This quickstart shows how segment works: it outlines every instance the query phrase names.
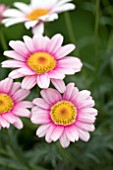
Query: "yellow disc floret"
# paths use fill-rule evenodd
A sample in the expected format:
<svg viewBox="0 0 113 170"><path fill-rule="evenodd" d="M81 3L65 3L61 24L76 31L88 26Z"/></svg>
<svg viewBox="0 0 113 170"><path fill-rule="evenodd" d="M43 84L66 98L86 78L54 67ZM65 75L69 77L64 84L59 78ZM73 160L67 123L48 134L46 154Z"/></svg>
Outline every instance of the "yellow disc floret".
<svg viewBox="0 0 113 170"><path fill-rule="evenodd" d="M47 9L40 8L38 9L33 10L31 13L29 13L27 17L32 20L34 20L38 19L38 18L48 14L49 12L49 10Z"/></svg>
<svg viewBox="0 0 113 170"><path fill-rule="evenodd" d="M33 54L28 58L27 63L30 68L38 74L42 74L45 73L54 69L56 65L56 61L53 56L45 52L37 52Z"/></svg>
<svg viewBox="0 0 113 170"><path fill-rule="evenodd" d="M14 104L13 101L9 95L2 93L0 93L0 114L7 112L10 112L13 107Z"/></svg>
<svg viewBox="0 0 113 170"><path fill-rule="evenodd" d="M53 106L52 106L50 114L51 114L51 117L54 123L60 125L64 125L64 126L72 124L76 119L77 111L75 107L71 102L67 101L62 101L57 103Z"/></svg>

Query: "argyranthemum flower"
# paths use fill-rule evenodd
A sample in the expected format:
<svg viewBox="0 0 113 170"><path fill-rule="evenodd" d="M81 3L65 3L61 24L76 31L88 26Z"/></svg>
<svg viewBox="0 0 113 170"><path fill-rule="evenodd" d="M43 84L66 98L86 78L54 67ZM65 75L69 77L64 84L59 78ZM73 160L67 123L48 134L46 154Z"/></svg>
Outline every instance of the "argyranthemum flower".
<svg viewBox="0 0 113 170"><path fill-rule="evenodd" d="M31 4L28 5L24 3L20 2L15 2L14 5L17 9L11 9L7 10L4 14L5 17L7 17L3 22L7 27L12 25L15 24L19 23L24 22L27 29L31 28L29 27L34 27L33 32L36 33L38 32L43 33L44 29L44 24L42 23L46 22L55 21L53 20L58 19L58 13L60 13L64 11L73 10L75 7L75 5L69 2L73 1L71 0L51 0L53 1L47 0L31 0Z"/></svg>
<svg viewBox="0 0 113 170"><path fill-rule="evenodd" d="M37 98L33 100L34 108L33 106L31 117L31 121L36 124L41 124L41 125L37 130L36 135L39 137L44 137L45 135L45 139L47 142L56 141L59 139L61 144L64 148L69 146L70 142L74 142L79 140L79 138L84 141L88 141L90 137L89 133L91 130L91 132L95 130L93 123L95 122L95 118L97 114L97 110L91 107L95 106L94 105L94 101L90 95L90 92L86 90L80 91L75 87L74 88L74 83L69 83L67 86L63 96L56 90L51 88L45 89L41 91L41 94L42 98Z"/></svg>
<svg viewBox="0 0 113 170"><path fill-rule="evenodd" d="M20 84L21 83L17 82L13 83L13 80L11 78L7 78L1 81L0 82L0 129L1 127L5 128L9 128L10 124L13 124L16 128L21 129L23 126L23 124L20 118L18 117L29 117L30 115L30 111L26 108L30 108L32 107L32 103L27 101L23 101L23 99L27 97L29 95L30 91L28 90L21 89Z"/></svg>
<svg viewBox="0 0 113 170"><path fill-rule="evenodd" d="M1 21L4 17L3 16L3 12L5 12L8 8L8 7L2 4L0 4L0 23Z"/></svg>
<svg viewBox="0 0 113 170"><path fill-rule="evenodd" d="M69 44L64 46L61 46L63 41L63 36L59 34L57 34L50 39L41 35L35 35L32 39L28 36L24 36L24 43L20 41L10 41L9 45L14 49L10 51L5 51L4 55L9 56L14 59L13 60L9 60L2 62L2 67L13 68L17 68L16 70L12 71L9 75L9 77L16 79L15 78L25 77L22 82L22 88L26 89L30 89L36 85L37 83L40 88L48 88L51 80L54 85L55 83L55 86L60 86L60 84L63 84L62 80L65 76L65 74L69 75L80 71L82 66L81 60L75 57L65 56L67 55L72 51L73 51L75 47L73 44Z"/></svg>

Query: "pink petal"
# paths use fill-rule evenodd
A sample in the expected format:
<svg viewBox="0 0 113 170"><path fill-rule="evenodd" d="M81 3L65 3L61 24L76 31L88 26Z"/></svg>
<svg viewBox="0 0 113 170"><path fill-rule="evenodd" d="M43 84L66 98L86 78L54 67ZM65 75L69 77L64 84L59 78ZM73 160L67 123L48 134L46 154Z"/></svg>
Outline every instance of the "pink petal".
<svg viewBox="0 0 113 170"><path fill-rule="evenodd" d="M46 89L48 90L42 90L46 92L45 93L47 97L45 97L49 99L47 100L51 101L49 102L53 104L62 100L62 96L61 95L57 90L50 88ZM44 99L45 101L45 98Z"/></svg>
<svg viewBox="0 0 113 170"><path fill-rule="evenodd" d="M14 124L14 126L18 128L19 129L21 129L23 127L23 123L22 122L19 118L15 116L11 113L6 113L8 114L3 114L4 119L8 121L9 123Z"/></svg>
<svg viewBox="0 0 113 170"><path fill-rule="evenodd" d="M63 73L57 69L55 70L51 70L53 71L48 72L50 78L57 79L64 79L65 77L64 73Z"/></svg>
<svg viewBox="0 0 113 170"><path fill-rule="evenodd" d="M17 116L16 121L14 124L15 127L19 129L22 129L23 128L23 124L21 120L21 118L20 120Z"/></svg>
<svg viewBox="0 0 113 170"><path fill-rule="evenodd" d="M63 148L67 148L69 146L70 142L70 141L67 137L65 130L60 138L60 142Z"/></svg>
<svg viewBox="0 0 113 170"><path fill-rule="evenodd" d="M63 96L63 99L68 100L70 100L72 98L74 87L74 83L69 83L66 87L66 89Z"/></svg>
<svg viewBox="0 0 113 170"><path fill-rule="evenodd" d="M9 45L19 54L25 57L27 57L29 54L29 52L25 45L22 41L10 41Z"/></svg>
<svg viewBox="0 0 113 170"><path fill-rule="evenodd" d="M14 82L10 92L10 95L13 95L16 91L20 89L21 83L19 82L15 82L15 84Z"/></svg>
<svg viewBox="0 0 113 170"><path fill-rule="evenodd" d="M76 99L79 94L79 91L77 87L74 87L72 96L71 97L71 101L75 102L76 104Z"/></svg>
<svg viewBox="0 0 113 170"><path fill-rule="evenodd" d="M18 102L22 100L27 97L30 93L30 91L29 90L21 89L17 91L12 97L14 101Z"/></svg>
<svg viewBox="0 0 113 170"><path fill-rule="evenodd" d="M31 38L28 36L24 36L23 38L26 46L31 53L35 52L36 50L34 46L32 38Z"/></svg>
<svg viewBox="0 0 113 170"><path fill-rule="evenodd" d="M27 68L21 68L17 69L17 72L20 74L25 75L29 75L27 76L31 75L35 75L36 73L29 68L25 67Z"/></svg>
<svg viewBox="0 0 113 170"><path fill-rule="evenodd" d="M78 128L79 135L81 140L85 141L86 142L89 140L90 136L88 132L86 131L84 131Z"/></svg>
<svg viewBox="0 0 113 170"><path fill-rule="evenodd" d="M67 68L63 67L59 67L58 65L58 68L57 68L59 72L62 72L64 74L69 75L76 74L74 73L81 71L73 68L71 68L65 67Z"/></svg>
<svg viewBox="0 0 113 170"><path fill-rule="evenodd" d="M78 121L86 123L94 123L96 119L94 115L86 114L78 114L77 119Z"/></svg>
<svg viewBox="0 0 113 170"><path fill-rule="evenodd" d="M49 111L41 108L39 108L36 106L35 105L32 109L32 114L33 116L39 114L37 113L44 114L49 114Z"/></svg>
<svg viewBox="0 0 113 170"><path fill-rule="evenodd" d="M77 106L79 109L84 108L88 108L89 107L90 108L94 106L95 104L96 103L92 100L86 100L78 104L77 105Z"/></svg>
<svg viewBox="0 0 113 170"><path fill-rule="evenodd" d="M83 90L81 91L80 91L78 96L77 97L77 102L82 102L80 101L85 100L90 96L91 92L87 90Z"/></svg>
<svg viewBox="0 0 113 170"><path fill-rule="evenodd" d="M22 61L26 61L25 57L23 55L19 55L19 54L12 50L8 50L10 51L5 51L4 54L5 56L18 60Z"/></svg>
<svg viewBox="0 0 113 170"><path fill-rule="evenodd" d="M12 124L16 122L16 118L18 118L11 113L5 113L7 114L3 114L3 118L7 121Z"/></svg>
<svg viewBox="0 0 113 170"><path fill-rule="evenodd" d="M32 123L37 124L46 124L51 122L51 120L49 116L49 114L42 114L39 112L36 114L32 114L31 119Z"/></svg>
<svg viewBox="0 0 113 170"><path fill-rule="evenodd" d="M64 57L64 58L58 61L58 66L60 67L73 68L81 70L82 64L80 59L76 57L71 57L67 56L69 57Z"/></svg>
<svg viewBox="0 0 113 170"><path fill-rule="evenodd" d="M47 43L47 39L46 39L40 34L35 34L33 38L33 42L36 49L36 50L40 51L41 49L41 51L45 50L46 45Z"/></svg>
<svg viewBox="0 0 113 170"><path fill-rule="evenodd" d="M32 108L33 106L32 102L26 101L22 101L18 103L17 102L15 107L24 108Z"/></svg>
<svg viewBox="0 0 113 170"><path fill-rule="evenodd" d="M2 64L2 67L7 68L11 68L24 67L25 65L26 64L21 61L13 60L7 60L5 61L4 61L0 64Z"/></svg>
<svg viewBox="0 0 113 170"><path fill-rule="evenodd" d="M20 78L24 76L24 74L21 74L17 71L20 69L16 69L12 71L11 71L9 75L9 77L13 79Z"/></svg>
<svg viewBox="0 0 113 170"><path fill-rule="evenodd" d="M27 76L23 79L22 84L23 85L21 85L23 89L29 90L29 89L33 88L36 84L36 76Z"/></svg>
<svg viewBox="0 0 113 170"><path fill-rule="evenodd" d="M47 46L47 51L48 51L53 54L61 47L63 40L63 36L61 34L57 34L55 35L54 35L50 41Z"/></svg>
<svg viewBox="0 0 113 170"><path fill-rule="evenodd" d="M37 105L39 108L44 108L42 109L48 110L50 108L50 104L49 106L42 98L37 98L33 100L33 104Z"/></svg>
<svg viewBox="0 0 113 170"><path fill-rule="evenodd" d="M0 82L0 89L3 91L1 92L8 93L9 93L13 85L13 80L11 78L7 78L3 80Z"/></svg>
<svg viewBox="0 0 113 170"><path fill-rule="evenodd" d="M63 126L56 126L56 127L53 131L51 137L51 138L54 142L58 140L61 136L63 134L64 128Z"/></svg>
<svg viewBox="0 0 113 170"><path fill-rule="evenodd" d="M51 124L51 125L48 129L46 133L45 140L49 143L52 141L51 136L52 138L52 134L56 126L53 124Z"/></svg>
<svg viewBox="0 0 113 170"><path fill-rule="evenodd" d="M65 131L67 136L69 140L73 142L78 141L79 137L79 134L77 129L75 125L70 125L70 126L65 128Z"/></svg>
<svg viewBox="0 0 113 170"><path fill-rule="evenodd" d="M46 125L42 125L37 129L36 134L38 137L42 137L45 136L46 133L50 125L51 124L44 124Z"/></svg>
<svg viewBox="0 0 113 170"><path fill-rule="evenodd" d="M0 115L0 126L4 128L9 128L10 126L10 124L6 121L2 115Z"/></svg>
<svg viewBox="0 0 113 170"><path fill-rule="evenodd" d="M66 88L64 81L59 79L51 79L52 84L54 85L57 90L61 93L65 93L64 92Z"/></svg>
<svg viewBox="0 0 113 170"><path fill-rule="evenodd" d="M19 116L30 117L30 113L31 114L29 110L24 108L15 107L12 112L15 114L13 115Z"/></svg>
<svg viewBox="0 0 113 170"><path fill-rule="evenodd" d="M46 90L41 90L40 94L41 94L42 97L47 104L51 106L52 103L50 101L46 93Z"/></svg>
<svg viewBox="0 0 113 170"><path fill-rule="evenodd" d="M88 114L92 115L97 116L97 114L98 114L96 109L94 108L84 108L80 109L79 115L80 114Z"/></svg>
<svg viewBox="0 0 113 170"><path fill-rule="evenodd" d="M93 124L90 124L77 121L76 123L75 123L78 128L83 130L86 131L91 131L91 132L95 130L95 128Z"/></svg>
<svg viewBox="0 0 113 170"><path fill-rule="evenodd" d="M37 83L40 88L48 88L50 83L50 79L47 73L40 75L37 76Z"/></svg>
<svg viewBox="0 0 113 170"><path fill-rule="evenodd" d="M56 52L55 57L57 59L59 59L65 57L67 55L75 49L75 45L71 44L67 44L69 45L66 45L62 47Z"/></svg>

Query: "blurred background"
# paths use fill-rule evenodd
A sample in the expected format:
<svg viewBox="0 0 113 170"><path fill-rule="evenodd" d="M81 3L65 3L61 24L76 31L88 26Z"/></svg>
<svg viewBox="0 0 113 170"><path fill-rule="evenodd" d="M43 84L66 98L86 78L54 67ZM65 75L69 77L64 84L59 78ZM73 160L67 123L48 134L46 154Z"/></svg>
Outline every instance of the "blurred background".
<svg viewBox="0 0 113 170"><path fill-rule="evenodd" d="M75 56L80 57L84 64L84 66L81 72L71 76L67 76L65 80L66 83L70 82L74 82L79 89L86 89L91 91L96 103L96 108L98 109L99 113L95 124L96 128L95 132L91 133L91 137L90 141L86 143L81 141L71 144L67 149L63 149L58 142L56 143L47 144L44 139L38 139L35 135L35 133L37 126L33 125L28 119L23 119L25 127L20 131L11 126L10 129L1 129L0 134L0 170L92 170L113 170L113 0L75 0L73 1L76 5L76 10L60 14L59 19L53 22L45 24L45 34L50 37L57 33L61 33L65 37L64 44L69 43L73 43L76 45L76 49L73 54ZM28 35L32 36L31 31L26 30L23 24L19 24L6 28L2 25L0 25L0 63L7 58L3 55L3 51L9 49L8 42L11 40L22 40L22 35ZM0 80L1 80L7 77L11 69L4 69L0 67ZM36 86L32 91L28 99L31 100L35 97L38 97L40 89L36 89ZM0 4L4 4L11 7L15 0L0 0ZM29 3L29 0L19 0L19 2L24 2Z"/></svg>

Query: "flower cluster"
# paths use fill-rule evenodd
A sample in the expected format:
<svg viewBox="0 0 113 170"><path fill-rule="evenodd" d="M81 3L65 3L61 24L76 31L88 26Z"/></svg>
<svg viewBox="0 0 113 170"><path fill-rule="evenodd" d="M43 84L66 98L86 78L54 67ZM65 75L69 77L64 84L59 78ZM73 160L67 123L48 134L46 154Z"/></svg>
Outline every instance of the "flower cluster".
<svg viewBox="0 0 113 170"><path fill-rule="evenodd" d="M94 123L97 115L97 111L94 107L95 103L91 96L90 92L86 90L79 91L77 87L72 82L65 86L64 80L65 76L74 74L81 71L83 65L80 59L74 56L69 55L75 48L74 44L63 45L63 37L60 33L56 34L51 38L42 35L44 31L44 23L47 22L52 21L58 18L58 14L64 11L71 10L75 8L75 4L71 3L72 0L54 0L51 2L48 0L31 0L31 3L28 5L24 3L20 2L15 2L14 6L19 9L8 9L2 14L6 18L2 20L6 27L17 23L24 22L27 29L31 27L34 34L32 38L28 36L23 36L23 41L15 40L17 41L10 41L9 45L12 49L4 52L4 55L12 59L1 62L2 67L7 68L15 68L9 73L8 77L0 82L0 127L7 128L12 124L20 130L23 126L22 122L19 117L26 117L30 118L32 123L40 125L35 134L39 137L45 137L45 139L48 143L59 140L63 148L69 147L70 142L74 142L80 139L84 141L88 141L90 137L89 132L94 131ZM26 101L22 101L30 94L30 90L37 85L42 89L40 93L42 98L35 98L32 102ZM18 78L23 78L22 83L18 82L13 82L13 80ZM55 88L49 88L51 81ZM27 110L31 108L31 111Z"/></svg>

